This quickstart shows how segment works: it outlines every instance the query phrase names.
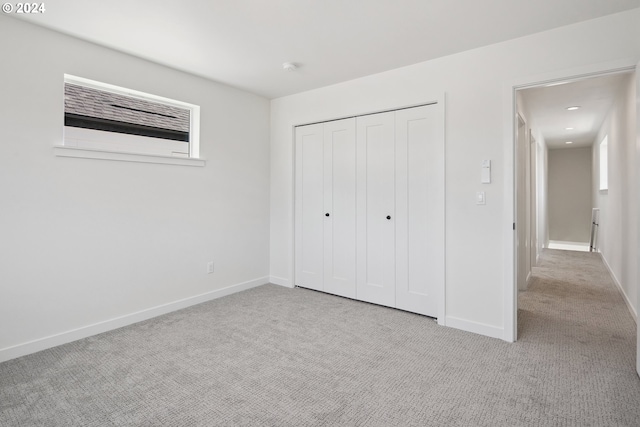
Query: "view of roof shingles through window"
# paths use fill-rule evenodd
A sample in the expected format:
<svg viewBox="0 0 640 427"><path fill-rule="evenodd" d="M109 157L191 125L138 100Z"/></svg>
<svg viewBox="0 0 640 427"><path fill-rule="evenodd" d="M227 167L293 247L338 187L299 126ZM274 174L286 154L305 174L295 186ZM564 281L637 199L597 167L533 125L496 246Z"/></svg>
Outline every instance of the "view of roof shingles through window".
<svg viewBox="0 0 640 427"><path fill-rule="evenodd" d="M65 83L65 126L77 127L181 141L189 141L190 119L190 114L189 110L141 99L99 90L69 83Z"/></svg>

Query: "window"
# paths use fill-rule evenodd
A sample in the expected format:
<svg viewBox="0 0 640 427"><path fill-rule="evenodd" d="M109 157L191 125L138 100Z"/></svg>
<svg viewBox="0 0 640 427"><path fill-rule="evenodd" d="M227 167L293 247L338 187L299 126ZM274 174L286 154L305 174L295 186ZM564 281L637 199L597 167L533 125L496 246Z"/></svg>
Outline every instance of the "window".
<svg viewBox="0 0 640 427"><path fill-rule="evenodd" d="M605 136L600 143L599 150L599 179L600 183L599 188L601 190L608 190L608 136Z"/></svg>
<svg viewBox="0 0 640 427"><path fill-rule="evenodd" d="M198 134L199 114L198 106L137 91L123 88L65 74L64 89L64 141L56 155L80 157L176 164L204 165L204 161L199 158Z"/></svg>

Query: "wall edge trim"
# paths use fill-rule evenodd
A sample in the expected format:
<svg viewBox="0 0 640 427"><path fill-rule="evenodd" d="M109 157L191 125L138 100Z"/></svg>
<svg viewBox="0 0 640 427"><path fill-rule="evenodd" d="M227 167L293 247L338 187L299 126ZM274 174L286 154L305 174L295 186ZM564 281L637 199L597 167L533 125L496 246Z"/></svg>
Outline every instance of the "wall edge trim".
<svg viewBox="0 0 640 427"><path fill-rule="evenodd" d="M0 363L48 349L126 326L199 304L263 285L269 282L268 276L255 279L171 302L124 315L45 337L8 347L0 349Z"/></svg>
<svg viewBox="0 0 640 427"><path fill-rule="evenodd" d="M273 284L289 288L293 288L294 286L292 285L290 280L285 278L274 276L269 276L269 282Z"/></svg>
<svg viewBox="0 0 640 427"><path fill-rule="evenodd" d="M493 338L504 339L502 340L509 341L504 337L505 332L504 328L500 328L495 326L467 320L452 316L446 316L446 327L450 327L461 330Z"/></svg>
<svg viewBox="0 0 640 427"><path fill-rule="evenodd" d="M637 326L638 323L638 318L637 313L633 307L629 298L606 258L602 252L598 252L599 255L608 271L609 274L615 284L617 289L620 293L627 306L632 317Z"/></svg>

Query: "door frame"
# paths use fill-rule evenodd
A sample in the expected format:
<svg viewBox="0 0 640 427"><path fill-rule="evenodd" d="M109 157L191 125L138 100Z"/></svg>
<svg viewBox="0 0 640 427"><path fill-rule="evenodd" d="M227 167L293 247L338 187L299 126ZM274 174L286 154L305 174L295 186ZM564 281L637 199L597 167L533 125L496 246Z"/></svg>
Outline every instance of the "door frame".
<svg viewBox="0 0 640 427"><path fill-rule="evenodd" d="M637 171L640 171L640 61L638 61L636 65L636 146L636 163ZM636 372L640 377L640 327L638 327L638 319L636 318L637 339L636 344ZM640 185L637 184L636 195L638 206L640 206ZM637 308L640 308L640 289L638 289L636 301ZM638 258L640 258L640 233L637 240ZM637 264L638 278L640 278L640 259L638 259ZM640 227L640 218L638 218L638 224Z"/></svg>
<svg viewBox="0 0 640 427"><path fill-rule="evenodd" d="M514 237L516 252L515 275L517 281L516 286L518 291L525 290L529 277L529 268L526 257L528 243L527 226L528 222L527 215L527 206L526 199L517 199L518 190L528 193L527 178L527 167L528 157L527 153L529 144L529 127L526 119L520 112L516 112L514 125L515 133L515 151L514 156L516 165L522 163L526 166L522 169L516 168L516 172L514 185L516 194L514 220L515 225L514 232ZM522 222L522 228L518 225ZM516 319L516 329L517 327L517 317Z"/></svg>
<svg viewBox="0 0 640 427"><path fill-rule="evenodd" d="M517 131L515 118L517 114L516 94L517 90L567 81L573 81L615 73L636 70L637 59L625 59L587 65L579 67L559 70L542 74L525 76L505 82L503 86L503 131L504 143L503 160L505 164L504 199L503 251L504 273L503 278L505 285L504 289L503 318L503 340L510 342L517 342L517 313L518 309L517 268L518 255L516 244L516 232L514 228L517 210L516 177L519 169L516 156Z"/></svg>
<svg viewBox="0 0 640 427"><path fill-rule="evenodd" d="M530 156L529 160L530 174L530 234L529 238L530 244L530 265L532 270L537 264L539 255L538 252L538 236L539 232L538 219L538 191L539 191L537 183L538 175L538 155L537 142L533 134L533 132L530 128L529 133L529 144Z"/></svg>
<svg viewBox="0 0 640 427"><path fill-rule="evenodd" d="M292 288L296 287L295 281L296 263L295 259L296 247L296 214L295 210L296 190L296 171L298 166L296 162L296 128L302 126L381 113L429 105L434 105L438 113L438 122L441 127L443 161L442 168L442 175L443 185L441 199L442 204L443 232L440 238L443 249L443 278L441 286L438 291L437 318L437 323L442 326L446 326L447 322L446 317L447 262L446 229L446 190L447 186L446 173L446 160L447 156L446 147L446 93L442 92L433 96L420 99L416 102L402 105L389 105L375 110L363 111L359 109L353 110L348 114L337 116L320 117L316 120L311 120L291 123L292 164L291 209L291 228L290 245L291 249L290 258L291 262L289 272L291 279L287 285Z"/></svg>

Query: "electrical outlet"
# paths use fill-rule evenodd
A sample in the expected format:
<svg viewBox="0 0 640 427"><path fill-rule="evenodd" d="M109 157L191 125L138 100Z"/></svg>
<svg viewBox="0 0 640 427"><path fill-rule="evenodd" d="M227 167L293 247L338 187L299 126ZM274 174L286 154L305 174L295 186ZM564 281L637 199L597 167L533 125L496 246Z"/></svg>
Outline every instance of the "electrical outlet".
<svg viewBox="0 0 640 427"><path fill-rule="evenodd" d="M215 262L211 261L207 263L207 273L210 274L214 272L214 263Z"/></svg>

